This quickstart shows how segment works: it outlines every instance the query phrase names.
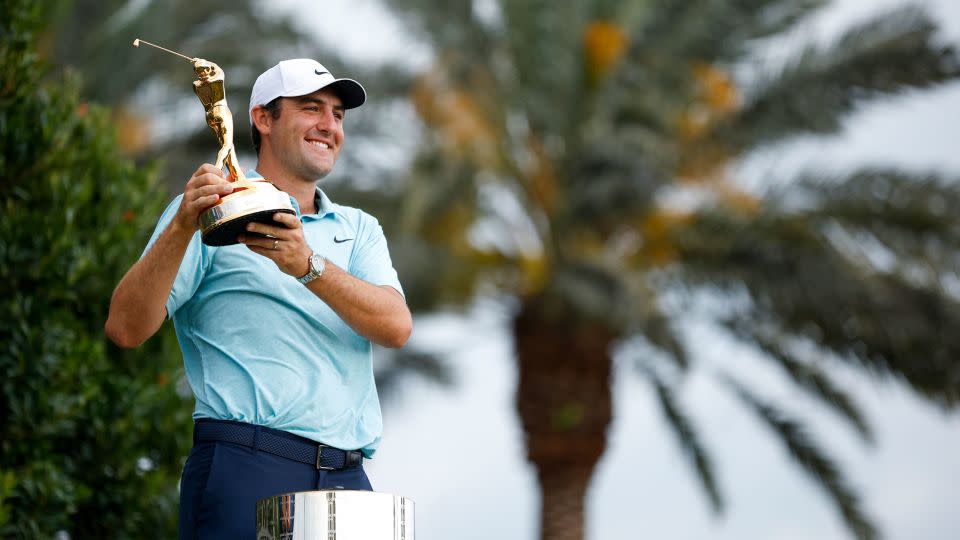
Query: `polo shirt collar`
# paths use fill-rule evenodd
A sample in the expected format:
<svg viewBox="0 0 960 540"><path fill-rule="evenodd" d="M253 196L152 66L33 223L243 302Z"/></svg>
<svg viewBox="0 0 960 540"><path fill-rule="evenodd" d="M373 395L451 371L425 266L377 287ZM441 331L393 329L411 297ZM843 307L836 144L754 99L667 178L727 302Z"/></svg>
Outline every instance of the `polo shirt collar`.
<svg viewBox="0 0 960 540"><path fill-rule="evenodd" d="M329 214L338 214L343 215L339 205L333 203L325 193L317 185L315 195L315 206L317 207L318 211L316 215L321 218Z"/></svg>

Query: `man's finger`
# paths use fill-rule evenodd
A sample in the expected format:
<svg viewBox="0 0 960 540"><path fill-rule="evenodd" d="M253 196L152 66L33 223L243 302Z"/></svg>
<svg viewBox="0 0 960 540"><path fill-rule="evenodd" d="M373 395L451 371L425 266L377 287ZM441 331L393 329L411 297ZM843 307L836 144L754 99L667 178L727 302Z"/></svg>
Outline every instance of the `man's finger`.
<svg viewBox="0 0 960 540"><path fill-rule="evenodd" d="M207 184L199 187L193 192L199 197L197 198L214 194L220 195L225 194L230 194L233 190L233 186L230 184Z"/></svg>
<svg viewBox="0 0 960 540"><path fill-rule="evenodd" d="M273 236L264 237L264 236L244 234L241 234L236 237L238 242L251 246L256 246L265 249L274 250L278 248L282 240Z"/></svg>
<svg viewBox="0 0 960 540"><path fill-rule="evenodd" d="M194 175L198 175L201 173L209 173L214 174L222 178L226 179L224 172L220 169L209 163L203 163L198 169Z"/></svg>
<svg viewBox="0 0 960 540"><path fill-rule="evenodd" d="M282 224L288 228L297 228L301 226L301 222L295 215L282 212L278 212L273 215L273 220Z"/></svg>
<svg viewBox="0 0 960 540"><path fill-rule="evenodd" d="M208 185L233 185L227 180L221 176L216 175L212 173L205 173L192 177L188 183L188 187L198 187Z"/></svg>
<svg viewBox="0 0 960 540"><path fill-rule="evenodd" d="M219 200L219 195L213 194L196 198L191 204L194 208L205 209L215 204Z"/></svg>
<svg viewBox="0 0 960 540"><path fill-rule="evenodd" d="M280 226L270 225L257 222L250 222L246 227L247 231L278 238L287 237L288 228Z"/></svg>
<svg viewBox="0 0 960 540"><path fill-rule="evenodd" d="M254 252L258 254L270 258L271 254L276 253L275 251L268 247L268 248L263 247L256 244L245 244L247 248Z"/></svg>

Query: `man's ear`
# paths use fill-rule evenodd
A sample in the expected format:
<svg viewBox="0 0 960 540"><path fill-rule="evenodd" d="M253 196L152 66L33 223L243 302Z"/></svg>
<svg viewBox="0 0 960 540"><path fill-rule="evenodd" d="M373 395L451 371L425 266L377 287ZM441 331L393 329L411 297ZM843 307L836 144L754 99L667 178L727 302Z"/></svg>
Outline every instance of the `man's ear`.
<svg viewBox="0 0 960 540"><path fill-rule="evenodd" d="M269 133L273 118L270 112L261 105L258 105L253 109L251 114L252 120L257 130L263 135L268 134Z"/></svg>

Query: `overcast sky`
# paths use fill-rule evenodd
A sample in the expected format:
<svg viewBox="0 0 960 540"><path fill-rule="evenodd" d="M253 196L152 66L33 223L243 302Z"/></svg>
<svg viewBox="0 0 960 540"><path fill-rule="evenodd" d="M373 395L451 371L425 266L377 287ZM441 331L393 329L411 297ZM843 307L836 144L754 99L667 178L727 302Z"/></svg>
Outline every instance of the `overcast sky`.
<svg viewBox="0 0 960 540"><path fill-rule="evenodd" d="M729 509L724 518L713 518L696 481L660 416L648 387L626 366L616 365L615 419L610 431L610 445L594 477L587 504L588 538L595 540L676 539L783 540L846 539L845 528L825 496L786 456L784 451L746 411L705 377L694 375L681 395L714 456ZM416 380L405 387L399 402L385 404L385 439L369 469L375 488L415 499L418 540L467 539L532 540L536 537L538 496L532 472L525 462L520 432L513 407L516 380L505 308L494 302L482 302L465 321L448 315L417 319L414 340L457 351L450 356L459 380L455 389L441 389ZM683 328L703 364L740 373L795 414L812 421L813 434L841 463L863 496L867 513L879 523L889 539L942 540L960 538L960 512L956 512L960 466L960 415L941 413L922 403L897 383L868 383L839 364L832 372L859 400L876 432L877 445L866 446L828 412L806 398L765 362L695 316ZM862 163L898 165L921 171L941 171L960 176L960 85L954 85L872 106L852 116L843 135L824 141L796 143L787 149L754 157L742 166L745 177L760 178L766 172L805 168L847 169ZM391 60L427 64L431 56L372 0L328 1L318 10L315 2L286 1L297 12L300 21L356 59L377 62ZM805 30L826 40L850 23L904 2L893 0L841 0ZM930 0L924 3L943 26L942 38L960 44L960 0Z"/></svg>

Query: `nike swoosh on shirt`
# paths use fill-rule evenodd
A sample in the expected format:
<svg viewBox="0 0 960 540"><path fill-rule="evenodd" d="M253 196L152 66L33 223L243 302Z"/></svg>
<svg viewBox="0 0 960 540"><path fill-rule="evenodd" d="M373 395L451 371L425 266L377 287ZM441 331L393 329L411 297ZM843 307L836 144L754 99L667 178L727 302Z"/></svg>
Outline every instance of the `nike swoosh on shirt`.
<svg viewBox="0 0 960 540"><path fill-rule="evenodd" d="M334 240L335 243L342 243L353 240L353 238L341 238L335 237Z"/></svg>

